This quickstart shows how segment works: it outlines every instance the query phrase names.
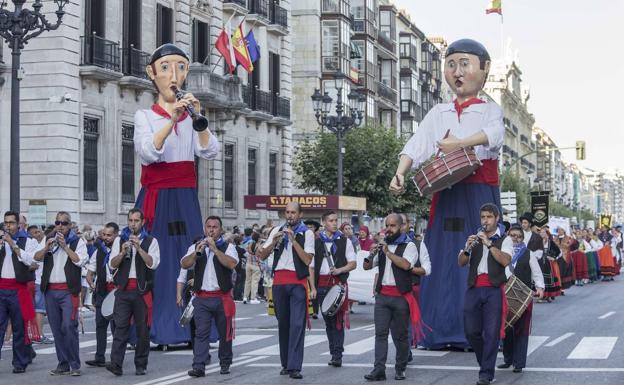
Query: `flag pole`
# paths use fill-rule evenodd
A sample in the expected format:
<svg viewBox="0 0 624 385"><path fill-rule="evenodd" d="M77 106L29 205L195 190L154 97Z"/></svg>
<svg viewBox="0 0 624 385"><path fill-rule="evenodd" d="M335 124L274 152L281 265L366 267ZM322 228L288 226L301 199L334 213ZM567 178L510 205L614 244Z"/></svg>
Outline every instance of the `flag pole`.
<svg viewBox="0 0 624 385"><path fill-rule="evenodd" d="M504 38L504 23L502 11L501 10L500 17L501 22L500 26L500 30L501 48L501 57L504 61L506 59L504 49L505 51L504 45L505 47Z"/></svg>
<svg viewBox="0 0 624 385"><path fill-rule="evenodd" d="M215 48L215 45L212 45L209 53L203 61L202 64L205 65L208 58L210 58L212 53ZM226 23L225 22L224 27L225 29L225 25L229 25L234 16L238 15L237 14L237 12L235 10L234 12L230 17ZM222 57L221 55L217 64L217 66L220 61ZM214 70L210 72L212 72L215 70L213 69Z"/></svg>

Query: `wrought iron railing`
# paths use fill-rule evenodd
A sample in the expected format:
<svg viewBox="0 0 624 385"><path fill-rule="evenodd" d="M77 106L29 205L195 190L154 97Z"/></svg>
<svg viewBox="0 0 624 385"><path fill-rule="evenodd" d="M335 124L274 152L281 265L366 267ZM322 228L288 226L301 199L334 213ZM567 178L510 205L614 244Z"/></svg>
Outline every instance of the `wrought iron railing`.
<svg viewBox="0 0 624 385"><path fill-rule="evenodd" d="M130 46L129 48L121 48L122 56L122 72L126 75L133 76L146 79L148 78L145 69L149 62L150 55L147 53L134 48L135 47Z"/></svg>
<svg viewBox="0 0 624 385"><path fill-rule="evenodd" d="M82 48L81 57L81 65L93 65L119 72L121 64L120 57L119 44L105 39L96 35L92 35L90 36L81 36L81 43Z"/></svg>

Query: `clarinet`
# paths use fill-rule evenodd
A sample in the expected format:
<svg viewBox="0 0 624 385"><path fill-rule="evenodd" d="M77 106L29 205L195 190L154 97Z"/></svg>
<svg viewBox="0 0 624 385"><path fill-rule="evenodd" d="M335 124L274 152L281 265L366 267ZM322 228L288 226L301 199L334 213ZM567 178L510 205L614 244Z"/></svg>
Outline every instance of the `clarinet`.
<svg viewBox="0 0 624 385"><path fill-rule="evenodd" d="M482 241L478 238L470 244L463 252L464 255L466 256L470 256L471 252L471 250L481 242ZM485 230L485 226L481 226L477 231L477 234L484 231Z"/></svg>
<svg viewBox="0 0 624 385"><path fill-rule="evenodd" d="M187 105L186 109L188 113L192 119L193 129L198 132L201 132L206 130L208 126L208 119L202 115L196 112L192 105ZM173 90L178 101L184 97L183 92L179 90L175 85L170 88Z"/></svg>
<svg viewBox="0 0 624 385"><path fill-rule="evenodd" d="M281 247L284 241L284 236L282 236L278 241L276 244L275 248L273 249L278 250L281 248ZM284 229L285 228L290 228L290 224L289 226L287 222L282 228L280 231Z"/></svg>
<svg viewBox="0 0 624 385"><path fill-rule="evenodd" d="M364 262L367 263L372 263L377 255L378 255L381 249L381 246L378 244L373 247L373 249L369 252L369 256L365 258L364 257Z"/></svg>

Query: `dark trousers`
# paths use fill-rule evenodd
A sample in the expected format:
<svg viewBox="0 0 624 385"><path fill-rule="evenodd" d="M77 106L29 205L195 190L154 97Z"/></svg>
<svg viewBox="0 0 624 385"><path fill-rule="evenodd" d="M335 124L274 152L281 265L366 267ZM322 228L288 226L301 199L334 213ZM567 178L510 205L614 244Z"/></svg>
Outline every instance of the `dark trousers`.
<svg viewBox="0 0 624 385"><path fill-rule="evenodd" d="M289 284L285 285L274 285L272 291L278 327L281 366L289 370L296 370L301 371L302 367L304 348L304 343L307 306L306 302L307 294L303 285L295 284Z"/></svg>
<svg viewBox="0 0 624 385"><path fill-rule="evenodd" d="M503 341L503 346L504 362L517 368L526 368L526 363L529 338L529 333L524 330L528 331L529 325L526 324L531 322L531 314L529 311L525 311L515 324L513 328L507 328L505 338Z"/></svg>
<svg viewBox="0 0 624 385"><path fill-rule="evenodd" d="M340 329L337 328L337 321L336 316L330 317L323 315L326 327L326 333L328 338L330 353L333 359L341 359L344 351L344 339L345 335L344 330L344 326ZM318 303L322 304L327 294L331 288L329 287L319 287L317 290L317 295Z"/></svg>
<svg viewBox="0 0 624 385"><path fill-rule="evenodd" d="M115 325L113 320L109 320L103 317L101 310L102 303L108 293L104 294L96 291L95 296L96 320L96 340L97 344L96 346L95 361L105 362L105 354L107 343L108 328L110 323L111 333L114 335Z"/></svg>
<svg viewBox="0 0 624 385"><path fill-rule="evenodd" d="M502 294L500 288L487 287L473 288L466 290L464 306L464 322L465 334L467 339L474 351L478 362L480 366L479 377L481 379L491 380L494 378L495 366L500 339L500 331L502 311Z"/></svg>
<svg viewBox="0 0 624 385"><path fill-rule="evenodd" d="M134 318L134 325L136 328L137 339L134 362L137 369L147 369L150 342L149 339L149 328L147 324L147 307L142 295L136 290L131 290L127 291L117 290L116 295L113 316L113 320L115 324L115 329L113 335L113 341L111 351L111 362L119 367L123 366L126 348L129 339L130 329L130 320Z"/></svg>
<svg viewBox="0 0 624 385"><path fill-rule="evenodd" d="M206 365L210 358L209 351L209 339L211 332L213 322L216 323L219 334L219 348L218 353L220 366L227 366L231 365L233 356L232 349L232 341L227 341L227 325L222 298L202 298L196 297L193 301L194 310L193 317L196 325L195 336L193 346L193 369L204 370Z"/></svg>
<svg viewBox="0 0 624 385"><path fill-rule="evenodd" d="M12 365L16 368L26 368L31 361L31 345L25 345L25 328L19 303L17 296L17 290L0 290L0 352L4 341L7 325L9 320L11 321L13 336L13 347L12 351L13 355Z"/></svg>
<svg viewBox="0 0 624 385"><path fill-rule="evenodd" d="M72 320L72 315L73 309L71 295L68 290L54 290L48 289L45 294L46 306L48 321L53 334L58 363L57 368L63 370L71 370L80 369L79 345L78 332L78 315Z"/></svg>
<svg viewBox="0 0 624 385"><path fill-rule="evenodd" d="M375 328L375 356L374 369L385 372L386 366L388 346L388 334L391 334L396 350L396 357L395 370L405 370L407 365L409 348L408 337L408 327L410 316L408 302L402 297L387 296L378 293L375 298L374 316Z"/></svg>

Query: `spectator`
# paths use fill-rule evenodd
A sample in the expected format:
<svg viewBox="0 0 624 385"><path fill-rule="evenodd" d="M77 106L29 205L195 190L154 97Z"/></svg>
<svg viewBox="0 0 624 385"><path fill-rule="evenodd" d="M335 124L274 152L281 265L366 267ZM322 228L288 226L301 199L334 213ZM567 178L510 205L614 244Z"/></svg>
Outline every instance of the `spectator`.
<svg viewBox="0 0 624 385"><path fill-rule="evenodd" d="M368 227L364 225L361 225L359 231L359 239L360 249L366 251L370 251L370 248L373 246L374 242L370 237L370 235Z"/></svg>
<svg viewBox="0 0 624 385"><path fill-rule="evenodd" d="M258 246L258 242L260 237L259 233L255 232L251 235L251 242L246 245L246 254L247 260L245 272L245 286L244 290L243 303L247 303L248 300L250 304L258 304L261 302L257 299L258 291L258 285L260 280L261 274L260 261L256 253Z"/></svg>

